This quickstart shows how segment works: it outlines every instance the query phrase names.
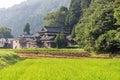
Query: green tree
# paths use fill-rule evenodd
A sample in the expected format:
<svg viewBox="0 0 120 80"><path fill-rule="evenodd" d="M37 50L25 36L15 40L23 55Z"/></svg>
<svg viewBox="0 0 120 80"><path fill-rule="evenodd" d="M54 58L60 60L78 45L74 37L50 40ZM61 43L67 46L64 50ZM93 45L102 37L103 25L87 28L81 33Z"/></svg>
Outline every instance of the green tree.
<svg viewBox="0 0 120 80"><path fill-rule="evenodd" d="M60 48L60 34L58 34L55 39L55 42L56 48Z"/></svg>
<svg viewBox="0 0 120 80"><path fill-rule="evenodd" d="M30 24L28 23L27 22L24 28L24 32L27 34L30 34Z"/></svg>
<svg viewBox="0 0 120 80"><path fill-rule="evenodd" d="M0 27L0 34L2 34L4 38L13 38L13 35L11 33L11 29L10 29L6 27Z"/></svg>
<svg viewBox="0 0 120 80"><path fill-rule="evenodd" d="M75 33L75 26L72 30L71 37L74 38L75 38L76 34Z"/></svg>
<svg viewBox="0 0 120 80"><path fill-rule="evenodd" d="M64 48L67 47L67 42L64 34L62 33L60 33L60 48Z"/></svg>
<svg viewBox="0 0 120 80"><path fill-rule="evenodd" d="M56 11L49 13L44 17L46 27L47 26L52 26L59 27L57 26L64 28L65 28L65 21L68 10L66 7L62 6L61 7L58 11Z"/></svg>
<svg viewBox="0 0 120 80"><path fill-rule="evenodd" d="M65 37L63 33L61 33L57 35L55 39L56 48L63 48L67 47L67 42Z"/></svg>
<svg viewBox="0 0 120 80"><path fill-rule="evenodd" d="M116 19L117 20L116 25L120 25L120 5L117 9L116 7L115 10L114 16Z"/></svg>
<svg viewBox="0 0 120 80"><path fill-rule="evenodd" d="M78 44L83 48L91 51L92 50L96 50L95 45L96 45L98 44L94 42L98 41L98 38L103 35L107 33L108 31L113 30L117 30L117 29L119 25L116 26L115 23L119 21L118 20L114 15L115 15L115 8L119 8L117 7L120 6L119 4L118 6L115 2L115 0L92 0L91 4L90 4L89 8L85 9L83 12L83 14L79 20L79 21L75 27L76 27L76 39ZM102 50L100 51L106 51L104 50L100 49Z"/></svg>
<svg viewBox="0 0 120 80"><path fill-rule="evenodd" d="M115 30L111 30L109 31L105 34L101 35L96 42L96 50L100 52L108 52L114 54L112 53L116 53L120 51L120 33Z"/></svg>
<svg viewBox="0 0 120 80"><path fill-rule="evenodd" d="M71 0L71 3L69 9L68 14L66 18L66 24L70 33L71 33L71 32L73 28L73 26L75 26L78 22L83 13L83 10L88 7L91 1L92 0Z"/></svg>
<svg viewBox="0 0 120 80"><path fill-rule="evenodd" d="M114 15L113 9L109 8L111 9L108 8L102 12L103 13L99 15L98 19L95 20L95 26L96 26L93 30L92 29L90 33L91 35L89 36L93 36L93 38L97 39L100 35L105 33L110 30L116 29L116 26L114 25L116 22L116 21L113 15Z"/></svg>

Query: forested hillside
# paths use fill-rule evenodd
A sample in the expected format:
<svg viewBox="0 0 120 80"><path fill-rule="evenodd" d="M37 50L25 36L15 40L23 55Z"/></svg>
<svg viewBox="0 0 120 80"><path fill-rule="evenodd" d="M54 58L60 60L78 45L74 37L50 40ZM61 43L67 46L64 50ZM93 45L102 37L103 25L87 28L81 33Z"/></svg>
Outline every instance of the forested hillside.
<svg viewBox="0 0 120 80"><path fill-rule="evenodd" d="M81 0L71 0L71 4L70 4L69 8L63 7L65 6L60 7L60 9L56 11L54 11L48 14L44 17L44 19L46 22L45 26L46 25L51 26L58 26L63 27L70 32L71 32L74 26L74 24L75 26L81 17L83 13L83 10L89 7L89 5L91 2L91 0L83 0L85 1Z"/></svg>
<svg viewBox="0 0 120 80"><path fill-rule="evenodd" d="M52 25L64 25L64 28L71 33L71 37L75 40L80 47L81 48L83 48L89 51L91 51L106 52L115 53L120 51L120 1L118 0L71 0L71 3L68 10L65 8L61 10L61 9L55 12L49 13L45 18L45 19L49 24L52 23ZM64 17L60 14L63 13L64 13ZM50 17L51 16L53 17Z"/></svg>
<svg viewBox="0 0 120 80"><path fill-rule="evenodd" d="M120 21L119 23L120 19L120 1L118 0L93 0L90 5L90 7L85 10L84 9L83 15L75 27L76 27L76 39L78 43L81 47L86 49L89 50L95 50L101 52L110 52L114 53L120 51Z"/></svg>
<svg viewBox="0 0 120 80"><path fill-rule="evenodd" d="M19 35L24 32L23 31L24 26L27 22L30 23L32 32L34 32L38 30L42 25L43 27L44 22L43 21L43 16L49 12L56 10L59 8L61 7L59 6L69 6L69 4L71 0L27 0L27 1L22 3L18 5L16 5L10 8L6 9L0 9L0 26L5 27L7 27L11 29L13 34L13 35L17 36L15 35Z"/></svg>

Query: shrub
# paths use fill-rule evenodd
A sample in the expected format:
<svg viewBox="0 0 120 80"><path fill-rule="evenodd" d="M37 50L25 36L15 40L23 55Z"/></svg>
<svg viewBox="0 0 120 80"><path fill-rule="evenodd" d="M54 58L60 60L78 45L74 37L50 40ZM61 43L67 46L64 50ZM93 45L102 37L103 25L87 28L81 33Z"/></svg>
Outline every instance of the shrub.
<svg viewBox="0 0 120 80"><path fill-rule="evenodd" d="M98 38L98 40L96 42L96 47L97 51L101 52L105 51L106 52L113 53L111 54L116 53L120 51L120 33L114 30L111 30L109 31L105 34L104 34Z"/></svg>

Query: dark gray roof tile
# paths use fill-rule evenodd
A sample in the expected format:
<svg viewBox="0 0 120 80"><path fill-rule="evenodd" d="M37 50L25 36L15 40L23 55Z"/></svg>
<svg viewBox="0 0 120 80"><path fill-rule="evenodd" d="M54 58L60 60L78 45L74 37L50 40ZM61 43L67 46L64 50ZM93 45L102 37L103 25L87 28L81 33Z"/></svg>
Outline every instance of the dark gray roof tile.
<svg viewBox="0 0 120 80"><path fill-rule="evenodd" d="M60 33L66 33L63 28L59 27L46 26L44 27L47 32L51 32Z"/></svg>
<svg viewBox="0 0 120 80"><path fill-rule="evenodd" d="M55 38L55 36L51 36L45 37L44 36L40 39L43 40L50 40Z"/></svg>

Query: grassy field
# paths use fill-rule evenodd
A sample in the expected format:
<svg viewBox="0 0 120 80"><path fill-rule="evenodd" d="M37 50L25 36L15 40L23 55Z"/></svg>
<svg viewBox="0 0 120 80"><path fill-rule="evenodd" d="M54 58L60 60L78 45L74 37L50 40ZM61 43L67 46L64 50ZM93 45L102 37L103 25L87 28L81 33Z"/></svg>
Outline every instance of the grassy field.
<svg viewBox="0 0 120 80"><path fill-rule="evenodd" d="M0 71L0 80L120 80L120 59L27 59L25 60L20 62L12 66L10 66L1 70Z"/></svg>
<svg viewBox="0 0 120 80"><path fill-rule="evenodd" d="M9 51L0 50L0 69L6 66L12 65L13 64L21 60L22 59L18 56L16 55L18 54L13 53L15 52Z"/></svg>

